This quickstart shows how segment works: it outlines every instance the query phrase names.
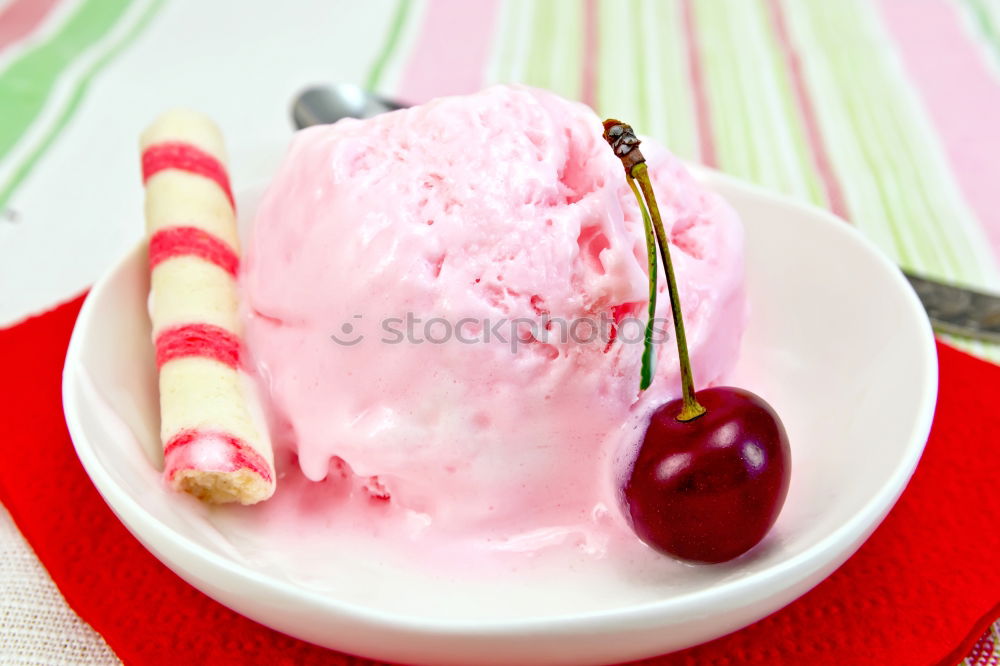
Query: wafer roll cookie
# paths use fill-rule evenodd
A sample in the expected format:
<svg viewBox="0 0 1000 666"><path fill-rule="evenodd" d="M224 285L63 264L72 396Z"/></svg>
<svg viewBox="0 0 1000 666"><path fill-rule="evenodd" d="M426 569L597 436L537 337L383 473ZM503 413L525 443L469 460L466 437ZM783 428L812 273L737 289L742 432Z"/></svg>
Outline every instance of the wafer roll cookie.
<svg viewBox="0 0 1000 666"><path fill-rule="evenodd" d="M208 118L190 111L178 110L165 113L144 132L141 138L143 180L147 191L145 204L151 275L151 317L159 371L161 434L164 450L164 477L170 486L209 502L251 504L270 498L276 485L271 443L260 415L259 400L242 370L243 341L239 318L236 278L240 258L235 213L220 132Z"/></svg>

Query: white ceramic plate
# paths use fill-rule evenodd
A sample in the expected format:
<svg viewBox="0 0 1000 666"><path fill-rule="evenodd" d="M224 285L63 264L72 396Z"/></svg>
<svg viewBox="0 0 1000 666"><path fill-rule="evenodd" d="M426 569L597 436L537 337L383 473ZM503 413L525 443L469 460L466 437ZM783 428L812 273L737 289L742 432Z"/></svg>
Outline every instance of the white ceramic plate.
<svg viewBox="0 0 1000 666"><path fill-rule="evenodd" d="M65 415L79 456L93 482L120 519L166 566L211 597L268 626L330 648L390 661L442 664L593 664L634 659L684 648L741 628L787 604L818 583L848 558L884 518L912 474L926 441L935 405L937 373L933 336L922 307L896 267L848 224L818 209L806 207L708 170L693 169L700 180L729 200L743 218L747 231L748 288L752 311L739 367L731 382L765 395L784 418L794 452L790 496L773 532L752 554L726 565L694 567L656 557L654 564L590 561L556 562L483 577L422 571L353 544L322 550L308 563L309 547L257 538L242 508L210 509L164 489L152 464L158 448L155 371L146 313L147 273L144 248L137 247L94 286L82 309L68 351L63 384Z"/></svg>

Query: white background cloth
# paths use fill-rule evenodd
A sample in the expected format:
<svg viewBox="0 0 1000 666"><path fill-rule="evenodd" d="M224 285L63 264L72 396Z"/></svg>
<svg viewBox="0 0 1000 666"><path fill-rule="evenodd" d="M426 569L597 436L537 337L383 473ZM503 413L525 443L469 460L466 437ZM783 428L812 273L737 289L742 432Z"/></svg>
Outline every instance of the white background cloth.
<svg viewBox="0 0 1000 666"><path fill-rule="evenodd" d="M37 664L41 666L72 665L91 666L121 663L101 637L71 610L17 529L6 510L0 507L0 664Z"/></svg>

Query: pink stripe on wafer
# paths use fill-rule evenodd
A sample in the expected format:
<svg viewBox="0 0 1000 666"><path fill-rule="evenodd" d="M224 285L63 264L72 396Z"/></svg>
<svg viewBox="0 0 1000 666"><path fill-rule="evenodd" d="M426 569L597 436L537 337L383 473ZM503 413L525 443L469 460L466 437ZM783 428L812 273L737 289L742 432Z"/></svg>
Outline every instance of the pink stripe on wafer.
<svg viewBox="0 0 1000 666"><path fill-rule="evenodd" d="M239 368L242 347L240 339L230 331L217 326L199 323L176 326L163 331L156 337L156 358L158 367L162 367L165 363L175 359L191 357L199 357L213 359L235 369Z"/></svg>
<svg viewBox="0 0 1000 666"><path fill-rule="evenodd" d="M239 257L229 245L214 235L197 227L180 226L158 230L149 240L149 259L150 271L163 261L176 256L196 256L217 265L235 277L239 266Z"/></svg>
<svg viewBox="0 0 1000 666"><path fill-rule="evenodd" d="M166 169L177 169L208 178L217 183L226 195L235 210L235 204L226 169L219 160L195 146L184 142L162 142L148 147L142 154L142 174L144 184L156 173Z"/></svg>
<svg viewBox="0 0 1000 666"><path fill-rule="evenodd" d="M234 472L244 468L254 472L267 482L272 482L272 476L268 462L242 439L228 433L210 430L185 429L179 432L170 439L164 448L167 478L169 482L177 472L188 469L206 472ZM217 451L208 452L203 455L184 455L194 453L190 450L200 445L214 449L220 444L225 448L224 455L220 457Z"/></svg>

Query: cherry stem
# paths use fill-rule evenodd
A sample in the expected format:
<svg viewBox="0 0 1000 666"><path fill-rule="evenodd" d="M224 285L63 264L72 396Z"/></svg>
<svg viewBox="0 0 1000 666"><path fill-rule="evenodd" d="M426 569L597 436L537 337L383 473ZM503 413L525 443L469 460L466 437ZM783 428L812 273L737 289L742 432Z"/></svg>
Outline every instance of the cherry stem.
<svg viewBox="0 0 1000 666"><path fill-rule="evenodd" d="M649 290L648 318L644 333L644 344L640 376L640 390L645 390L651 385L655 368L656 357L653 342L653 338L657 297L657 259L655 233L649 212L632 175L627 173L627 181L636 199L642 215L646 242Z"/></svg>
<svg viewBox="0 0 1000 666"><path fill-rule="evenodd" d="M682 383L683 406L676 418L680 421L689 421L703 415L706 410L696 399L692 372L683 321L681 304L671 260L668 241L655 197L645 160L639 148L640 141L630 126L615 119L604 120L604 137L622 163L629 183L635 194L635 181L637 181L647 204L664 268L670 298ZM650 261L650 275L655 287L655 255ZM646 382L646 356L648 349L644 351L642 384ZM647 220L646 207L639 201L645 224ZM647 246L652 256L651 239L647 228ZM655 305L651 302L650 309L651 314ZM651 292L651 301L656 295Z"/></svg>
<svg viewBox="0 0 1000 666"><path fill-rule="evenodd" d="M640 162L631 167L630 176L638 182L649 208L663 263L669 293L680 367L683 397L683 407L676 418L681 421L689 421L703 414L707 411L696 399L693 377L683 320L681 305L669 249L669 245L645 162Z"/></svg>

